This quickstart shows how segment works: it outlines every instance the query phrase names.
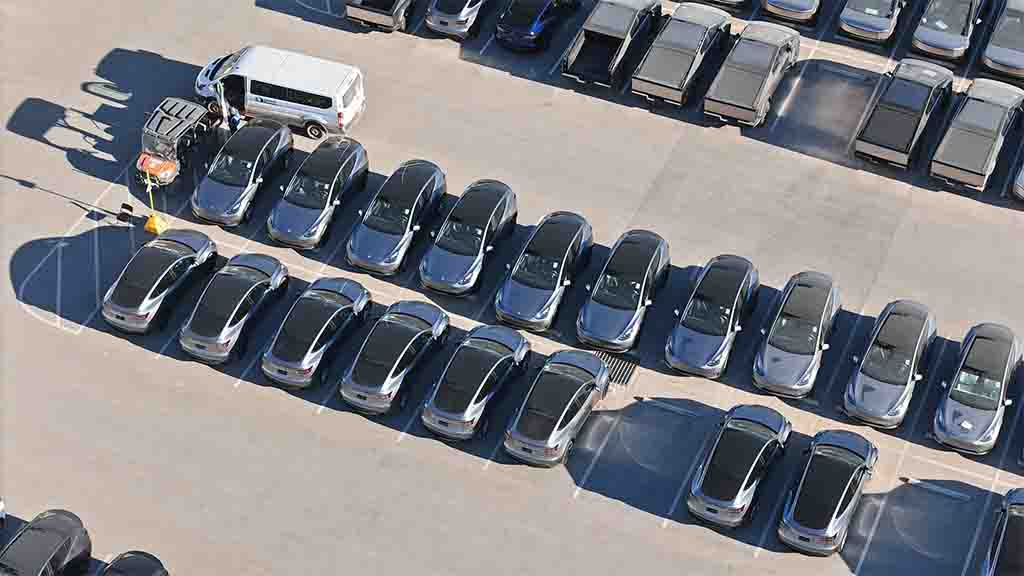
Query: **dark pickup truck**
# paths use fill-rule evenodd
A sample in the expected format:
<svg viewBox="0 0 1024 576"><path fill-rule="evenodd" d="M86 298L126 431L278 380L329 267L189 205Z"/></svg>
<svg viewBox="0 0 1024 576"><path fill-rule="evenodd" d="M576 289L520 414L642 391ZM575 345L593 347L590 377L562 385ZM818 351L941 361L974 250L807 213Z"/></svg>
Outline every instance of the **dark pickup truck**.
<svg viewBox="0 0 1024 576"><path fill-rule="evenodd" d="M389 31L402 30L407 31L409 26L409 19L414 9L414 0L347 0L346 5L346 18L363 26L374 27Z"/></svg>
<svg viewBox="0 0 1024 576"><path fill-rule="evenodd" d="M607 87L614 87L625 73L623 64L634 51L644 49L647 41L653 33L661 14L660 0L599 0L574 40L561 65L563 75L584 84L593 83Z"/></svg>

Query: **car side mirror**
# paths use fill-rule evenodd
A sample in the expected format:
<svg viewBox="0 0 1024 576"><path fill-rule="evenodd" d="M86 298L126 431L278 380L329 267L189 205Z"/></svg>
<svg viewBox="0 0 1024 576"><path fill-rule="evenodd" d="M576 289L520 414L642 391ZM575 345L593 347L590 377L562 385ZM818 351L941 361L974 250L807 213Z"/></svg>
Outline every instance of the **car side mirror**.
<svg viewBox="0 0 1024 576"><path fill-rule="evenodd" d="M361 209L357 211L357 214L361 217L365 216L364 215L364 210Z"/></svg>
<svg viewBox="0 0 1024 576"><path fill-rule="evenodd" d="M420 231L421 227L419 224L415 224L417 225L413 225L412 230L413 232L417 232Z"/></svg>
<svg viewBox="0 0 1024 576"><path fill-rule="evenodd" d="M259 177L257 177L255 181L255 184L259 185L260 184L263 182L263 177L261 176Z"/></svg>
<svg viewBox="0 0 1024 576"><path fill-rule="evenodd" d="M821 350L824 351L828 351L830 348L830 344L828 343L823 343L821 346Z"/></svg>
<svg viewBox="0 0 1024 576"><path fill-rule="evenodd" d="M679 317L680 315L680 310L677 308L673 310L673 314L675 317Z"/></svg>
<svg viewBox="0 0 1024 576"><path fill-rule="evenodd" d="M916 382L921 381L923 378L922 374L918 373L917 372L914 376L913 380Z"/></svg>
<svg viewBox="0 0 1024 576"><path fill-rule="evenodd" d="M761 335L766 336L767 334L767 329L762 327L759 331Z"/></svg>
<svg viewBox="0 0 1024 576"><path fill-rule="evenodd" d="M975 22L976 25L980 25L982 23L982 19L981 18L977 18Z"/></svg>
<svg viewBox="0 0 1024 576"><path fill-rule="evenodd" d="M279 190L283 192L285 190L285 186L286 185L282 184L280 185L279 186Z"/></svg>
<svg viewBox="0 0 1024 576"><path fill-rule="evenodd" d="M341 200L340 199L337 199L333 200L333 205L336 207L340 205L341 204Z"/></svg>
<svg viewBox="0 0 1024 576"><path fill-rule="evenodd" d="M742 326L740 325L736 325L735 328L735 332L741 332L742 330Z"/></svg>
<svg viewBox="0 0 1024 576"><path fill-rule="evenodd" d="M653 305L653 301L650 299L646 299L644 305L647 307L649 307Z"/></svg>
<svg viewBox="0 0 1024 576"><path fill-rule="evenodd" d="M585 290L589 292L590 292L592 288L590 284L586 284L585 286Z"/></svg>
<svg viewBox="0 0 1024 576"><path fill-rule="evenodd" d="M563 282L563 286L568 287L571 285L571 280L569 279L565 279Z"/></svg>
<svg viewBox="0 0 1024 576"><path fill-rule="evenodd" d="M948 387L948 383L945 381L941 381L940 383L940 387L941 387L944 389Z"/></svg>
<svg viewBox="0 0 1024 576"><path fill-rule="evenodd" d="M511 263L506 263L505 265L505 269L509 271L511 271L512 266Z"/></svg>
<svg viewBox="0 0 1024 576"><path fill-rule="evenodd" d="M494 250L494 246L492 245L487 245L485 248L485 253L490 253Z"/></svg>
<svg viewBox="0 0 1024 576"><path fill-rule="evenodd" d="M860 361L860 357L857 355L852 355L851 357L851 361L854 363L859 363Z"/></svg>
<svg viewBox="0 0 1024 576"><path fill-rule="evenodd" d="M1013 404L1013 400L1011 399L1007 399L1004 401L1004 405L1007 407L1011 406Z"/></svg>

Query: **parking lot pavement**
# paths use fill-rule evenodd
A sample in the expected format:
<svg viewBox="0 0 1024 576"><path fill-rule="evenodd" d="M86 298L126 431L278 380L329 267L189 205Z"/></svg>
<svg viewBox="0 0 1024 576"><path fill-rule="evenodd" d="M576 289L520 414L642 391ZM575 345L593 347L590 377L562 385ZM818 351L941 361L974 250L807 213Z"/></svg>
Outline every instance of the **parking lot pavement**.
<svg viewBox="0 0 1024 576"><path fill-rule="evenodd" d="M826 2L822 19L804 34L803 62L784 81L766 125L752 130L707 123L693 104L679 111L652 110L632 95L570 85L556 67L591 6L589 2L563 26L547 53L511 54L492 41L495 12L487 13L480 36L462 44L417 29L415 34L366 32L333 18L321 0L268 0L150 6L138 19L108 18L138 10L121 0L44 12L25 2L2 3L13 25L0 105L7 130L0 141L1 246L8 262L0 277L9 287L0 301L5 416L0 489L11 513L27 519L46 507L65 506L80 514L93 534L97 559L134 547L156 552L175 573L278 574L333 571L521 574L551 571L677 573L681 564L711 575L734 573L868 575L901 572L958 576L978 563L998 495L1022 483L1020 375L999 446L986 458L967 458L937 446L927 435L944 380L950 377L961 337L972 324L995 320L1024 331L1018 298L1024 286L1018 241L1022 206L1004 197L1010 158L982 194L950 193L924 178L870 166L847 154L884 71L907 53L907 16L892 47L872 51L835 35L836 2ZM198 223L189 214L187 199L201 165L154 199L172 225L200 229L216 240L223 257L254 250L279 257L295 276L287 297L258 324L254 341L267 341L301 288L322 274L356 278L371 290L379 308L404 298L430 299L452 314L454 337L411 379L415 401L400 415L369 419L344 407L332 383L291 393L268 385L259 373L257 345L239 362L215 369L190 361L178 350L174 329L186 319L202 287L188 291L164 332L141 337L117 335L97 317L100 298L135 249L151 236L115 219L124 201L145 217L149 194L130 179L142 121L164 95L188 95L195 75L211 58L257 41L359 65L367 75L369 110L352 134L370 150L370 187L346 199L324 247L303 253L269 243L262 225L289 173L278 175L259 199L251 222L232 230ZM673 273L642 333L641 348L625 357L640 366L599 407L566 467L543 472L516 464L501 453L500 425L486 438L463 444L440 443L418 424L418 405L466 330L493 319L493 292L535 222L554 209L584 213L594 226L597 254L567 298L554 332L528 336L536 352L530 373L512 386L493 418L507 423L547 354L574 344L573 327L584 285L597 275L609 245L627 228L650 228L672 244ZM414 156L432 159L448 172L447 210L468 183L482 177L506 180L520 195L519 227L495 253L480 292L462 300L433 295L419 289L413 264L393 278L370 277L343 264L344 243L360 209L397 164ZM811 435L824 428L854 429L878 444L882 454L844 553L814 560L782 549L774 534L777 517ZM773 406L794 423L793 447L766 480L761 510L751 525L728 534L696 524L685 507L685 489L718 417L740 402ZM900 430L870 430L844 417L836 407L878 312L895 298L917 298L936 313L943 342ZM811 397L787 402L756 392L748 377L759 332L788 276L809 268L831 273L841 285L844 309ZM743 254L758 265L764 287L722 382L671 374L661 362L664 341L699 267L715 254ZM363 325L338 352L328 380L340 378L369 329ZM762 18L757 4L735 16L738 23ZM314 145L297 135L297 161ZM968 61L957 73L970 79L977 65ZM427 249L421 238L411 251L414 259Z"/></svg>

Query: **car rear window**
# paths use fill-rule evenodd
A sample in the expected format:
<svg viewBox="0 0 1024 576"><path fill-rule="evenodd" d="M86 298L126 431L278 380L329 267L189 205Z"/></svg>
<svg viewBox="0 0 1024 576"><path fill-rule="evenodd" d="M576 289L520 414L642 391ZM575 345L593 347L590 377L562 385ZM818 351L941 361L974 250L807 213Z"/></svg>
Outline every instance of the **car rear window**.
<svg viewBox="0 0 1024 576"><path fill-rule="evenodd" d="M581 386L592 379L591 375L582 369L564 364L549 364L541 373L527 400L517 426L518 431L526 438L543 442L549 438L566 407Z"/></svg>
<svg viewBox="0 0 1024 576"><path fill-rule="evenodd" d="M316 290L302 296L298 299L285 320L271 352L277 358L286 362L297 362L301 361L325 325L339 309L351 305L352 301L341 295L332 292Z"/></svg>
<svg viewBox="0 0 1024 576"><path fill-rule="evenodd" d="M361 352L355 362L353 369L353 378L356 384L365 387L378 387L382 386L401 355L415 337L423 331L397 318L400 314L392 314L383 318L376 323L367 338Z"/></svg>
<svg viewBox="0 0 1024 576"><path fill-rule="evenodd" d="M153 287L167 270L179 259L185 255L182 250L173 248L166 245L153 243L142 247L129 263L111 295L111 300L115 305L127 308L135 308L140 305Z"/></svg>
<svg viewBox="0 0 1024 576"><path fill-rule="evenodd" d="M452 359L442 379L434 398L434 406L439 410L451 413L461 413L468 408L484 380L496 364L501 360L504 355L493 350L469 344L459 347Z"/></svg>
<svg viewBox="0 0 1024 576"><path fill-rule="evenodd" d="M215 337L219 335L242 298L258 283L268 280L269 276L255 269L242 266L226 266L214 276L199 302L189 325L192 332L203 337Z"/></svg>
<svg viewBox="0 0 1024 576"><path fill-rule="evenodd" d="M829 445L817 446L812 454L793 511L793 517L800 525L813 530L824 530L832 520L840 502L845 495L851 478L863 461L860 457L843 448Z"/></svg>
<svg viewBox="0 0 1024 576"><path fill-rule="evenodd" d="M723 501L731 501L736 497L749 473L765 446L774 436L773 432L763 425L745 420L730 420L726 426L710 460L700 490L708 497Z"/></svg>

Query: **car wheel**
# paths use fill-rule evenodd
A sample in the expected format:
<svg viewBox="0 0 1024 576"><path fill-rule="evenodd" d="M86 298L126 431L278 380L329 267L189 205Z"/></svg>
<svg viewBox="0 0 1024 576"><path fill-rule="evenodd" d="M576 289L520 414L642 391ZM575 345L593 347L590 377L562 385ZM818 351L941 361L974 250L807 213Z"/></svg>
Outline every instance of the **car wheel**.
<svg viewBox="0 0 1024 576"><path fill-rule="evenodd" d="M212 99L207 102L206 109L211 114L219 116L221 115L221 109L219 104L216 99Z"/></svg>
<svg viewBox="0 0 1024 576"><path fill-rule="evenodd" d="M309 138L315 140L321 140L326 134L326 129L318 123L314 122L308 122L305 127L305 135Z"/></svg>

